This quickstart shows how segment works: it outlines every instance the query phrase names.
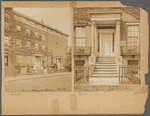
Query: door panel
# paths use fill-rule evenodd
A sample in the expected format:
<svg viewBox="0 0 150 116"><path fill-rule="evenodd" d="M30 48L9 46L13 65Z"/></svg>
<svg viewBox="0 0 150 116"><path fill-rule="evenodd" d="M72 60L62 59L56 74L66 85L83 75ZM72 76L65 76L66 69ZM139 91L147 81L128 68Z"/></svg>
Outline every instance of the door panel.
<svg viewBox="0 0 150 116"><path fill-rule="evenodd" d="M101 33L101 38L102 46L101 47L102 51L101 49L102 55L103 56L111 56L112 54L112 34L110 33Z"/></svg>

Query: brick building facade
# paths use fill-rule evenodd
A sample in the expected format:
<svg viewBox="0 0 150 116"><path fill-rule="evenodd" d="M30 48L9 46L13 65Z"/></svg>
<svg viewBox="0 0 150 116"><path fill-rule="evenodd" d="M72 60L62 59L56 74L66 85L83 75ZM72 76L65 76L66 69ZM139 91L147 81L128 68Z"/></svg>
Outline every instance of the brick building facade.
<svg viewBox="0 0 150 116"><path fill-rule="evenodd" d="M9 76L14 75L14 72L23 73L39 73L43 71L43 70L54 66L54 64L57 64L58 68L59 69L64 66L64 61L66 57L66 52L68 52L68 35L43 23L22 14L16 11L15 11L11 8L7 8L5 9L5 13L4 22L5 22L4 26L4 30L5 58L5 72L6 76Z"/></svg>

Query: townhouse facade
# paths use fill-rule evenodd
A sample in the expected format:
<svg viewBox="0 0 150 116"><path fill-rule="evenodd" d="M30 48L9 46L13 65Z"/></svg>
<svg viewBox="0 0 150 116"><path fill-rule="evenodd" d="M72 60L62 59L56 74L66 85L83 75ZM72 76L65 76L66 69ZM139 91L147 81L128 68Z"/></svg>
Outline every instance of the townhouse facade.
<svg viewBox="0 0 150 116"><path fill-rule="evenodd" d="M97 7L93 8L89 7L77 7L73 9L74 17L74 31L75 35L74 40L74 60L75 66L80 66L89 65L89 64L93 66L93 68L90 75L89 74L89 78L114 77L119 77L120 73L125 73L126 73L126 77L128 75L127 70L119 72L121 71L120 70L119 65L125 65L129 67L138 67L138 71L133 69L129 71L136 77L134 78L137 78L139 84L140 84L140 80L138 80L138 79L140 75L141 55L140 36L140 7L115 7L103 8ZM124 70L125 68L120 69Z"/></svg>
<svg viewBox="0 0 150 116"><path fill-rule="evenodd" d="M11 8L5 8L5 12L4 23L5 21L4 28L4 37L5 51L4 49L5 55L5 75L8 76L13 75L14 71L16 71L23 74L30 73L39 73L43 71L44 69L54 67L54 64L57 64L58 68L59 69L64 66L64 61L66 57L66 53L68 50L68 35L64 33L57 29L53 28L48 25L44 24L44 22L40 22L27 16L16 11Z"/></svg>

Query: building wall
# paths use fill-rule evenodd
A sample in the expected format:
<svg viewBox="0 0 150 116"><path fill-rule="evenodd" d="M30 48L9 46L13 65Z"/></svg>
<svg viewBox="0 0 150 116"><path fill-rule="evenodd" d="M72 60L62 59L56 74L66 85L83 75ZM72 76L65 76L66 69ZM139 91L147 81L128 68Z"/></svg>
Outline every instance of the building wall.
<svg viewBox="0 0 150 116"><path fill-rule="evenodd" d="M85 42L85 46L91 46L91 26L86 26L85 29L85 40L86 38Z"/></svg>
<svg viewBox="0 0 150 116"><path fill-rule="evenodd" d="M122 15L122 17L120 21L120 46L126 46L127 44L127 27L126 22L132 22L139 21L139 19L137 19L131 15L126 13L127 12L123 12ZM91 46L92 48L91 39L91 27L90 25L86 25L85 28L85 46ZM135 55L133 59L133 56L132 55L128 56L123 56L123 58L126 62L127 64L128 60L138 60L138 64L140 65L140 57L139 55ZM80 59L78 56L75 56L75 60L84 60L88 63L89 61L87 60L88 56L83 56L85 55L81 56L80 55ZM114 36L115 44L115 51L117 51L116 46L117 46L116 42L117 44L116 39L116 32Z"/></svg>
<svg viewBox="0 0 150 116"><path fill-rule="evenodd" d="M44 26L45 25L42 21L41 23L35 20L31 19L22 14L14 12L12 9L6 9L5 12L5 28L9 28L7 29L5 29L5 34L4 32L5 38L11 38L11 40L9 41L11 44L10 46L6 45L5 49L5 55L9 56L8 57L8 66L6 66L6 72L8 72L8 67L12 67L15 69L16 67L20 67L22 68L21 71L24 67L28 68L30 65L30 68L34 68L35 58L34 52L38 52L38 54L40 54L40 63L44 65L41 66L52 66L55 62L56 64L56 58L59 57L63 59L63 61L66 57L66 53L68 50L68 35L62 33L50 27ZM16 25L20 26L21 28L21 32L17 32ZM30 35L26 35L26 31L27 27L30 31ZM35 31L39 32L38 33L38 38L35 38ZM19 54L20 62L18 65L17 60L17 58ZM35 48L35 43L38 43L38 50L36 49ZM27 48L27 42L30 42L30 48ZM43 41L42 38L42 33L45 37L45 39ZM19 45L20 46L17 45L18 41L21 42L21 46ZM45 50L42 49L42 45L45 45ZM30 57L30 61L27 61L27 57ZM8 76L12 75L14 74L8 74ZM63 66L64 62L60 65ZM53 58L53 64L51 61ZM11 56L12 54L12 58Z"/></svg>

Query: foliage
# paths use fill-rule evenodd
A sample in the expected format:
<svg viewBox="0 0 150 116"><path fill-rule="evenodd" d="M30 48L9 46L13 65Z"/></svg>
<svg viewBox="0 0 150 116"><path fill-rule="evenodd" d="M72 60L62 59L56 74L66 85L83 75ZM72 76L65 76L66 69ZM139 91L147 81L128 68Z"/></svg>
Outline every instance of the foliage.
<svg viewBox="0 0 150 116"><path fill-rule="evenodd" d="M72 69L71 67L72 65L71 66L72 62L71 61L72 57L71 59L72 55L72 51L71 53L72 50L70 48L66 54L66 57L64 67L65 68L69 71L73 70Z"/></svg>

